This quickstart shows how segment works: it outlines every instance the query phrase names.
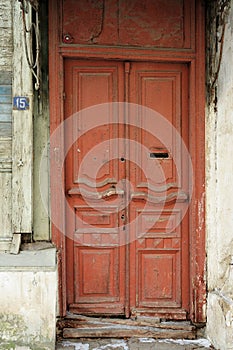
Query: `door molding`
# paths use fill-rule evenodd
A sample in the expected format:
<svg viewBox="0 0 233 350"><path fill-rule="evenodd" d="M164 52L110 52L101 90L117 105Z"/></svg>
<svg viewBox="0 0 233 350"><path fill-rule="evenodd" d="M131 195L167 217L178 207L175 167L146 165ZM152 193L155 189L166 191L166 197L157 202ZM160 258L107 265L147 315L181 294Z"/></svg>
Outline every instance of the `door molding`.
<svg viewBox="0 0 233 350"><path fill-rule="evenodd" d="M60 17L59 0L49 0L49 85L50 117L50 136L64 119L63 109L64 105L64 58L68 57L73 58L116 59L126 60L140 61L171 62L188 63L190 71L189 78L190 84L189 97L189 108L190 114L189 127L190 153L193 164L195 183L194 190L189 212L190 218L190 251L191 255L190 262L190 317L193 322L205 322L206 318L205 310L206 300L205 265L205 39L204 8L201 0L196 0L196 50L170 50L134 48L110 47L99 46L75 45L62 44L60 32ZM59 296L60 316L66 316L66 273L65 238L61 231L65 228L65 206L62 202L63 190L59 185L59 177L65 178L62 161L64 152L64 136L61 129L59 137L51 139L50 163L51 175L51 211L53 216L59 224L60 229L51 222L52 240L58 250Z"/></svg>

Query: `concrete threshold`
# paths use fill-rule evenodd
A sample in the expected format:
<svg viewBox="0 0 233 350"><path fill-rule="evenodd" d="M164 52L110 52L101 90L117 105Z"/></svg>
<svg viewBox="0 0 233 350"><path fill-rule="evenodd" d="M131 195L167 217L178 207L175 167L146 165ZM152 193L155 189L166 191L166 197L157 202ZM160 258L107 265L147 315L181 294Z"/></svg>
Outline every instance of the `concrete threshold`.
<svg viewBox="0 0 233 350"><path fill-rule="evenodd" d="M62 341L57 343L56 350L121 350L195 350L214 349L208 340L203 338L202 339L190 340L176 339L178 340L170 339L164 339L142 338L135 338L133 337L127 340L125 339L88 339L68 340Z"/></svg>

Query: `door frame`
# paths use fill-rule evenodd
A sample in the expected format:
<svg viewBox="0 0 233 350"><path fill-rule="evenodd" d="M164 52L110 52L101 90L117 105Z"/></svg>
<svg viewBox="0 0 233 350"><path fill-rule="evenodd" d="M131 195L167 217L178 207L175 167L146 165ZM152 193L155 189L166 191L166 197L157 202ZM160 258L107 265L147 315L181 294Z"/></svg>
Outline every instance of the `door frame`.
<svg viewBox="0 0 233 350"><path fill-rule="evenodd" d="M201 0L196 0L196 48L181 50L144 49L130 48L124 52L122 48L84 45L71 45L61 43L60 23L61 13L58 0L49 0L49 98L50 120L50 136L64 119L64 58L71 58L75 59L82 58L121 60L151 62L185 63L189 65L189 78L190 84L189 97L189 137L190 143L189 150L193 165L195 181L193 195L190 205L190 278L190 317L192 322L201 323L206 321L206 288L205 275L206 263L205 258L206 254L205 245L205 35L204 6ZM59 224L60 229L51 222L52 240L58 250L58 278L59 312L60 316L65 316L67 311L66 298L66 240L62 232L65 228L65 207L61 200L64 195L63 190L60 186L60 181L64 181L63 157L64 151L64 136L61 129L58 137L51 139L50 152L50 172L51 210L52 216Z"/></svg>

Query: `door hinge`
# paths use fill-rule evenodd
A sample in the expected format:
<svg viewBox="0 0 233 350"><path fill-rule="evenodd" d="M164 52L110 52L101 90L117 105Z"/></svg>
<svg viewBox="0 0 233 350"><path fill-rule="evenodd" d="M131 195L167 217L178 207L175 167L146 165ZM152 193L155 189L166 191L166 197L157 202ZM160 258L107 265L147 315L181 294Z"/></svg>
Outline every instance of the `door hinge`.
<svg viewBox="0 0 233 350"><path fill-rule="evenodd" d="M67 99L66 98L66 94L67 93L63 92L63 100Z"/></svg>

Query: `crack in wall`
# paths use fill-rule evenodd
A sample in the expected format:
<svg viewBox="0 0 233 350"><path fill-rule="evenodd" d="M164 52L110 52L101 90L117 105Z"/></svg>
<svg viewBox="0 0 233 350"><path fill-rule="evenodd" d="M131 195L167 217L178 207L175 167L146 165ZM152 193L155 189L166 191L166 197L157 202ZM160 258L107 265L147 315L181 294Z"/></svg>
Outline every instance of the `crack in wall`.
<svg viewBox="0 0 233 350"><path fill-rule="evenodd" d="M102 0L101 11L102 11L100 20L99 29L97 32L92 34L89 40L89 42L94 43L97 38L102 34L104 27L105 10L105 0Z"/></svg>

